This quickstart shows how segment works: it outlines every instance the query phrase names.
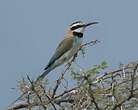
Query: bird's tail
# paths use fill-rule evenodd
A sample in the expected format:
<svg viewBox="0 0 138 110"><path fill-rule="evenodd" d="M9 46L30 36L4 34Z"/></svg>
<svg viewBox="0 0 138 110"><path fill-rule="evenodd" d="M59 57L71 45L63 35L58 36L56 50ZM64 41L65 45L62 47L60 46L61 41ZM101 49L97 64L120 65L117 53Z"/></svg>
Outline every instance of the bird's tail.
<svg viewBox="0 0 138 110"><path fill-rule="evenodd" d="M46 75L55 68L48 67L50 68L48 68L37 78L36 82L40 80L43 80Z"/></svg>

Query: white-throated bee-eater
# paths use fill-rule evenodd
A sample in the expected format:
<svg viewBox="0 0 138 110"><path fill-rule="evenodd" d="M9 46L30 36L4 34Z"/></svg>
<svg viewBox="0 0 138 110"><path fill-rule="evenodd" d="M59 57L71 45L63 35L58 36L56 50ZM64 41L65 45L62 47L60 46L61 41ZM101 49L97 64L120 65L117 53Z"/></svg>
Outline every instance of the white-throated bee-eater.
<svg viewBox="0 0 138 110"><path fill-rule="evenodd" d="M70 25L67 33L63 40L62 40L56 49L55 53L54 54L50 60L48 64L45 68L44 70L46 71L41 75L37 78L40 79L42 80L50 71L51 71L62 64L67 61L73 56L77 53L82 43L83 37L83 32L84 32L86 27L92 25L92 24L96 24L99 22L94 22L88 23L86 24L80 21L76 21L78 22L75 22Z"/></svg>
<svg viewBox="0 0 138 110"><path fill-rule="evenodd" d="M50 60L47 66L46 66L44 70L45 70L44 73L37 78L36 82L43 79L48 73L54 69L62 64L67 61L78 52L80 47L82 43L83 37L83 32L84 32L86 27L92 25L92 24L96 24L99 22L94 22L88 23L86 24L80 21L76 21L78 22L75 22L70 25L67 33L63 40L61 42L56 49L55 53L54 54ZM27 90L26 92L25 92L12 103L13 104L28 92Z"/></svg>

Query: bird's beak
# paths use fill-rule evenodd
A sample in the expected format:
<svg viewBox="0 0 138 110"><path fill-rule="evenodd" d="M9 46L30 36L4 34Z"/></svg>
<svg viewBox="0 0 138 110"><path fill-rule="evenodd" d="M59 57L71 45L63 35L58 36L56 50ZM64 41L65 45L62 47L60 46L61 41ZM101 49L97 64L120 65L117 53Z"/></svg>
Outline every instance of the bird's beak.
<svg viewBox="0 0 138 110"><path fill-rule="evenodd" d="M98 24L98 22L93 22L85 24L85 27L95 24Z"/></svg>

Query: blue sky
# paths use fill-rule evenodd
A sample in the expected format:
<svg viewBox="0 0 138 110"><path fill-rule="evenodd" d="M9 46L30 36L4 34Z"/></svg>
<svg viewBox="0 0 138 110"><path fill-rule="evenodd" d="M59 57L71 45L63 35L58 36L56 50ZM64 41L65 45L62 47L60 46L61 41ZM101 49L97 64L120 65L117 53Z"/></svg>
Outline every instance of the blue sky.
<svg viewBox="0 0 138 110"><path fill-rule="evenodd" d="M0 102L0 109L8 106L20 93L14 91L10 89L17 86L16 80L20 80L22 76L24 76L27 74L35 78L41 73L42 73L45 66L54 52L58 44L63 38L67 31L68 26L73 22L80 20L87 23L89 22L96 21L101 22L88 28L84 34L84 43L93 40L99 40L102 42L94 46L86 48L86 54L84 59L80 54L77 59L76 62L80 64L85 70L93 66L92 65L101 63L103 60L107 61L111 68L117 67L118 63L122 63L126 64L130 62L138 60L138 13L138 0L74 0L62 0L58 1L54 0L0 0L0 75L1 73L0 81L0 85L1 89L0 94L1 101ZM59 77L59 72L66 66L64 65L63 65L52 72L47 76L55 83L53 79Z"/></svg>

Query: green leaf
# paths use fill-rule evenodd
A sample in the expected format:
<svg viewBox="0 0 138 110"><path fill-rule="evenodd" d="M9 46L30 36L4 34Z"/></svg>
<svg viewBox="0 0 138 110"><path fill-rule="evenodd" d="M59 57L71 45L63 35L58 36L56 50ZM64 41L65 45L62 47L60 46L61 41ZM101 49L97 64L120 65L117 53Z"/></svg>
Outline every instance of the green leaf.
<svg viewBox="0 0 138 110"><path fill-rule="evenodd" d="M13 90L17 90L17 88L10 88Z"/></svg>

